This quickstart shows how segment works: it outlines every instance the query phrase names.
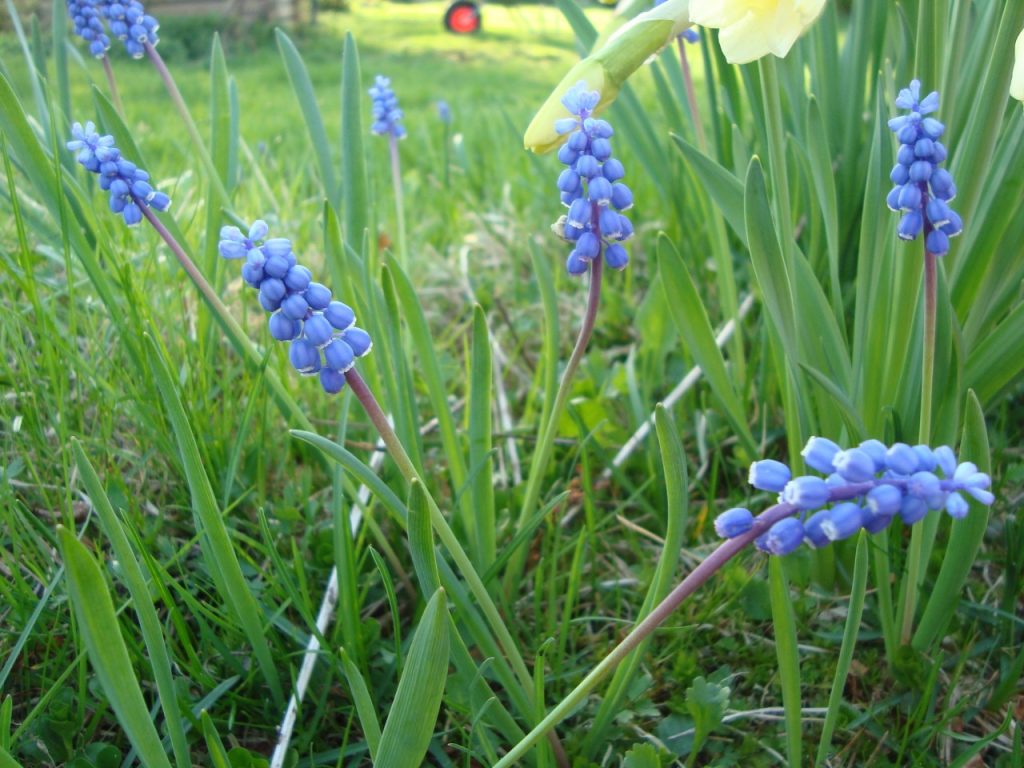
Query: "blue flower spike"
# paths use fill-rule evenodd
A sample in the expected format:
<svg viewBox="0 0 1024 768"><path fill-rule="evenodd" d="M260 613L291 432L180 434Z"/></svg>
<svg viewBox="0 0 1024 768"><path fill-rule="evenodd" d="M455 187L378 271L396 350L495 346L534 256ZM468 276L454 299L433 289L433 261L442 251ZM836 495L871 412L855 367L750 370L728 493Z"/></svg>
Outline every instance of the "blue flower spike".
<svg viewBox="0 0 1024 768"><path fill-rule="evenodd" d="M345 385L345 372L352 368L356 359L367 355L373 346L369 334L354 325L355 315L351 308L333 298L330 290L312 280L310 270L298 264L289 240L282 238L267 239L268 227L262 220L256 220L245 234L236 226L223 226L220 232L219 252L223 258L245 261L242 270L243 281L258 291L261 305L270 313L269 331L276 340L290 342L289 361L301 375L319 375L321 386L329 395L339 392Z"/></svg>
<svg viewBox="0 0 1024 768"><path fill-rule="evenodd" d="M90 54L101 59L110 48L110 37L107 33L123 42L128 54L137 59L144 57L146 43L155 47L159 41L157 33L160 25L154 17L145 13L144 6L137 0L116 1L106 0L67 0L67 13L73 24L74 32L89 44Z"/></svg>
<svg viewBox="0 0 1024 768"><path fill-rule="evenodd" d="M622 213L633 206L633 192L621 181L625 173L621 162L612 156L611 138L614 132L609 122L591 116L599 101L599 92L587 90L583 81L570 88L561 101L574 117L556 120L555 131L568 137L558 152L558 160L566 166L556 182L561 201L569 210L553 227L561 237L575 246L568 256L566 267L570 275L581 275L587 272L590 263L602 257L610 268L621 270L628 265L628 253L621 243L629 239L634 233L632 222Z"/></svg>
<svg viewBox="0 0 1024 768"><path fill-rule="evenodd" d="M143 5L137 0L128 0L128 2L105 2L105 7L111 33L123 42L127 51L134 59L143 58L146 42L155 47L158 42L157 30L159 25L155 18L146 14Z"/></svg>
<svg viewBox="0 0 1024 768"><path fill-rule="evenodd" d="M76 160L88 170L98 175L100 188L109 192L109 204L111 211L122 216L128 226L136 225L143 218L143 209L150 208L163 212L169 208L171 200L165 193L155 190L149 182L149 174L121 156L112 136L98 134L92 121L83 124L76 122L72 125L72 139L66 143L66 147L76 154Z"/></svg>
<svg viewBox="0 0 1024 768"><path fill-rule="evenodd" d="M845 449L824 437L812 437L801 453L809 467L828 477L807 475L792 477L788 466L772 459L752 462L748 482L759 490L780 491L779 502L789 507L790 516L781 519L754 540L757 547L770 554L785 555L797 549L802 542L815 549L854 536L862 529L874 535L889 526L898 515L905 526L917 523L933 511L945 510L950 517L960 520L970 512L966 494L987 507L994 502L989 474L983 473L971 462L958 462L950 446L934 448L896 443L889 447L877 440L866 440L857 447ZM734 508L720 514L715 521L715 530L722 538L733 538L750 532L757 520L748 509Z"/></svg>
<svg viewBox="0 0 1024 768"><path fill-rule="evenodd" d="M956 196L956 186L949 172L939 166L946 159L947 151L939 139L945 131L945 126L937 120L926 116L938 110L940 96L935 91L921 99L921 81L913 80L909 87L901 90L895 102L896 106L909 112L889 120L888 124L900 143L896 163L889 177L895 185L886 198L889 209L903 213L896 229L899 237L905 240L915 240L923 231L927 250L938 257L949 251L949 239L962 232L962 219L948 204Z"/></svg>
<svg viewBox="0 0 1024 768"><path fill-rule="evenodd" d="M444 100L438 100L435 104L438 118L444 125L450 125L452 121L452 113L449 104Z"/></svg>
<svg viewBox="0 0 1024 768"><path fill-rule="evenodd" d="M103 19L105 14L106 4L97 0L67 0L67 13L72 22L75 34L88 43L90 54L97 58L102 58L110 48L111 42L103 23Z"/></svg>
<svg viewBox="0 0 1024 768"><path fill-rule="evenodd" d="M405 115L398 105L398 100L392 88L390 79L381 75L377 75L373 86L368 91L372 101L372 119L371 132L376 135L387 135L399 140L406 136L406 128L399 122Z"/></svg>

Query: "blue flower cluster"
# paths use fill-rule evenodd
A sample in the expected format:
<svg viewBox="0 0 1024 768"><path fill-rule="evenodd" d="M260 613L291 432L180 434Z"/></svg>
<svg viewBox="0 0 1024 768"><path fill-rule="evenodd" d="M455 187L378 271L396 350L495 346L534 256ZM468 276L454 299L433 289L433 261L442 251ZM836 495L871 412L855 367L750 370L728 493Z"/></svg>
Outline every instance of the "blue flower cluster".
<svg viewBox="0 0 1024 768"><path fill-rule="evenodd" d="M780 493L779 502L791 506L795 514L776 523L755 541L757 547L772 554L783 555L793 551L803 543L818 548L853 535L862 528L874 534L887 527L897 515L907 526L920 521L929 511L943 509L953 518L962 518L968 513L968 504L961 492L965 492L981 503L990 506L995 498L989 490L991 479L971 462L958 463L950 446L933 448L896 443L889 447L877 440L866 440L857 447L844 450L827 438L812 437L802 452L806 465L827 477L809 475L792 478L790 468L777 460L756 461L750 467L749 482L757 489ZM750 510L735 507L719 515L713 524L721 537L731 538L749 531L754 519Z"/></svg>
<svg viewBox="0 0 1024 768"><path fill-rule="evenodd" d="M438 118L444 125L450 125L452 121L452 113L449 104L444 100L437 100L435 104Z"/></svg>
<svg viewBox="0 0 1024 768"><path fill-rule="evenodd" d="M246 283L259 291L259 302L268 313L270 334L277 340L290 342L289 359L298 372L304 375L318 374L323 388L330 395L339 392L345 385L344 373L354 366L355 359L367 355L372 346L370 334L354 325L355 317L353 310L342 302L333 300L331 291L321 284L311 281L311 271L298 264L289 240L281 238L265 239L269 228L263 220L256 220L245 235L236 226L223 226L220 232L219 253L226 259L246 259L241 274Z"/></svg>
<svg viewBox="0 0 1024 768"><path fill-rule="evenodd" d="M90 54L98 58L102 57L110 47L110 40L102 21L106 4L100 0L67 0L67 13L73 24L75 34L79 36L89 44Z"/></svg>
<svg viewBox="0 0 1024 768"><path fill-rule="evenodd" d="M398 122L405 116L399 107L397 98L393 90L390 86L390 79L379 74L375 79L375 84L368 91L372 99L372 121L371 132L377 135L390 135L397 139L405 138L406 134L406 128Z"/></svg>
<svg viewBox="0 0 1024 768"><path fill-rule="evenodd" d="M938 120L925 116L937 111L939 104L939 95L934 91L921 100L921 83L914 79L908 88L901 90L895 103L898 108L909 110L909 114L894 117L888 123L900 142L896 163L889 177L895 186L887 196L887 205L891 210L904 212L898 227L899 238L912 241L924 230L927 251L939 257L949 251L949 238L962 233L962 219L948 204L956 195L956 186L949 172L939 166L946 158L947 150L939 140L946 127Z"/></svg>
<svg viewBox="0 0 1024 768"><path fill-rule="evenodd" d="M608 122L591 116L599 101L599 92L586 90L586 84L581 81L571 88L562 99L562 103L575 117L558 120L555 124L556 132L570 135L558 151L558 159L567 167L561 172L557 183L562 203L570 209L555 226L564 239L575 244L567 259L567 270L572 276L586 273L589 262L603 254L608 267L621 270L628 264L628 255L621 243L633 235L633 226L629 219L620 213L633 206L633 194L621 180L625 174L622 163L613 157L610 140L614 130Z"/></svg>
<svg viewBox="0 0 1024 768"><path fill-rule="evenodd" d="M74 32L89 43L90 54L98 58L103 57L110 46L110 39L106 33L102 21L106 19L111 35L123 41L127 52L134 58L138 59L144 55L146 42L155 47L159 41L157 34L159 24L155 18L145 13L143 5L137 0L118 2L110 0L67 0L67 10L74 26Z"/></svg>
<svg viewBox="0 0 1024 768"><path fill-rule="evenodd" d="M88 170L99 175L100 188L110 192L109 204L112 211L121 215L129 226L137 224L142 218L142 209L148 207L164 212L169 208L171 200L165 193L155 190L149 182L149 174L121 156L111 135L100 136L95 129L95 125L90 121L83 126L77 122L72 125L72 140L65 143L68 149L77 153L76 160Z"/></svg>

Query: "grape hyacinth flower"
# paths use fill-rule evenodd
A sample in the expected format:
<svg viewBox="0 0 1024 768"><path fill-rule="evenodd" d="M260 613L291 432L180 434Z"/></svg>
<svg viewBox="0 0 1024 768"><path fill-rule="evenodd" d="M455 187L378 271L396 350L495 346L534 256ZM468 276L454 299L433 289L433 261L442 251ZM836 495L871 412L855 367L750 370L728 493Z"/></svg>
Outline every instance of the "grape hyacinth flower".
<svg viewBox="0 0 1024 768"><path fill-rule="evenodd" d="M372 345L369 333L355 326L354 311L345 304L332 298L331 290L313 280L309 269L298 264L289 240L282 238L266 238L269 229L264 221L256 220L245 235L236 226L223 226L220 233L219 253L226 259L245 259L242 271L243 280L258 291L260 304L270 313L269 324L270 333L277 340L290 342L289 359L298 372L304 375L318 374L323 388L329 395L339 392L345 385L345 373L353 367L355 360L368 354Z"/></svg>
<svg viewBox="0 0 1024 768"><path fill-rule="evenodd" d="M921 82L915 79L909 87L901 90L895 103L901 109L909 110L908 114L893 118L887 123L900 142L896 163L889 177L895 185L887 197L887 205L891 210L904 212L898 227L899 238L913 241L923 230L927 251L940 257L949 251L949 238L962 233L962 219L948 204L956 196L956 186L949 172L939 166L947 157L947 150L939 140L946 127L936 119L926 116L937 111L939 104L939 95L934 91L921 99Z"/></svg>
<svg viewBox="0 0 1024 768"><path fill-rule="evenodd" d="M438 118L444 125L450 125L452 121L452 113L449 104L444 100L437 100L435 104Z"/></svg>
<svg viewBox="0 0 1024 768"><path fill-rule="evenodd" d="M992 505L995 496L988 490L992 479L970 462L958 463L950 446L933 448L896 443L887 448L877 440L864 441L859 446L844 450L825 438L813 437L802 452L808 464L828 478L809 475L788 479L789 468L773 459L754 462L750 470L750 483L761 490L780 490L779 502L789 507L790 515L775 523L754 541L758 548L775 555L789 554L804 542L815 549L852 536L862 528L873 534L883 530L898 516L905 525L912 525L925 517L929 511L944 509L952 517L958 519L967 515L968 507L964 492L984 505ZM715 522L716 532L724 538L733 538L748 532L755 520L746 509L734 508L719 515Z"/></svg>
<svg viewBox="0 0 1024 768"><path fill-rule="evenodd" d="M99 175L99 186L110 193L109 203L111 211L122 216L129 226L137 224L142 218L142 209L146 207L165 212L170 206L170 199L165 193L155 190L149 182L149 174L121 156L112 136L98 134L93 123L89 120L85 125L75 122L72 127L72 140L65 143L68 149L77 153L75 159L88 170Z"/></svg>
<svg viewBox="0 0 1024 768"><path fill-rule="evenodd" d="M376 135L390 135L397 139L405 138L406 130L399 122L404 116L402 111L399 107L397 98L393 90L390 86L390 79L379 74L375 79L375 84L368 91L372 99L372 121L371 131Z"/></svg>
<svg viewBox="0 0 1024 768"><path fill-rule="evenodd" d="M143 58L146 43L154 47L159 43L157 32L159 25L154 17L145 13L144 6L137 0L128 0L128 2L107 2L103 5L104 13L108 20L111 34L123 41L126 50L133 59Z"/></svg>
<svg viewBox="0 0 1024 768"><path fill-rule="evenodd" d="M144 55L146 42L155 47L159 41L157 34L159 24L153 16L146 14L143 5L137 0L128 0L124 2L112 2L108 0L67 0L67 11L74 27L74 32L89 44L90 53L97 58L103 58L110 47L110 35L124 42L127 53L137 59Z"/></svg>
<svg viewBox="0 0 1024 768"><path fill-rule="evenodd" d="M104 0L67 0L67 13L72 22L75 34L88 43L90 54L98 59L104 57L111 44L102 20L105 14L106 6Z"/></svg>
<svg viewBox="0 0 1024 768"><path fill-rule="evenodd" d="M620 270L628 264L628 255L621 242L633 236L633 227L629 219L621 213L633 206L633 196L629 188L620 181L625 175L622 163L612 156L610 139L614 132L609 122L591 116L599 101L599 92L586 90L586 84L581 81L571 88L562 99L562 103L575 117L557 120L554 129L561 135L568 134L568 138L558 151L558 158L566 166L557 181L562 203L568 207L568 213L556 222L555 229L567 241L575 245L567 260L567 271L573 275L583 275L587 270L590 262L603 256L609 267Z"/></svg>

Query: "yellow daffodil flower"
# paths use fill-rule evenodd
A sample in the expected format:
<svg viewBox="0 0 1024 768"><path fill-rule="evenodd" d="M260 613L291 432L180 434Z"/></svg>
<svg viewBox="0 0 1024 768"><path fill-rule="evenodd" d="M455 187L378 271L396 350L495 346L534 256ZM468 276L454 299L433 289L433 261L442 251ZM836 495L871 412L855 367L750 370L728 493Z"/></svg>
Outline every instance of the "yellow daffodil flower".
<svg viewBox="0 0 1024 768"><path fill-rule="evenodd" d="M770 53L780 57L785 56L798 38L819 16L826 0L691 0L689 12L691 20L698 25L720 29L719 40L723 53L729 62L737 64L752 62Z"/></svg>

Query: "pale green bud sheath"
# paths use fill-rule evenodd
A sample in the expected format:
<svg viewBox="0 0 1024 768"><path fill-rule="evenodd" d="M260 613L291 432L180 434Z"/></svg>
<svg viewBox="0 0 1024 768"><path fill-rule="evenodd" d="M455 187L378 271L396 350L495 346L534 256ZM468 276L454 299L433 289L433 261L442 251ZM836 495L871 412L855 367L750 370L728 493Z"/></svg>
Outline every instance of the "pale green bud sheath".
<svg viewBox="0 0 1024 768"><path fill-rule="evenodd" d="M565 138L554 130L555 121L572 116L560 100L571 87L583 80L587 89L597 91L602 95L594 113L600 113L614 101L622 85L648 58L673 41L678 34L691 25L688 12L690 0L668 0L638 16L622 27L605 43L573 67L562 79L534 117L526 131L524 138L524 147L535 152L544 153L557 148Z"/></svg>

